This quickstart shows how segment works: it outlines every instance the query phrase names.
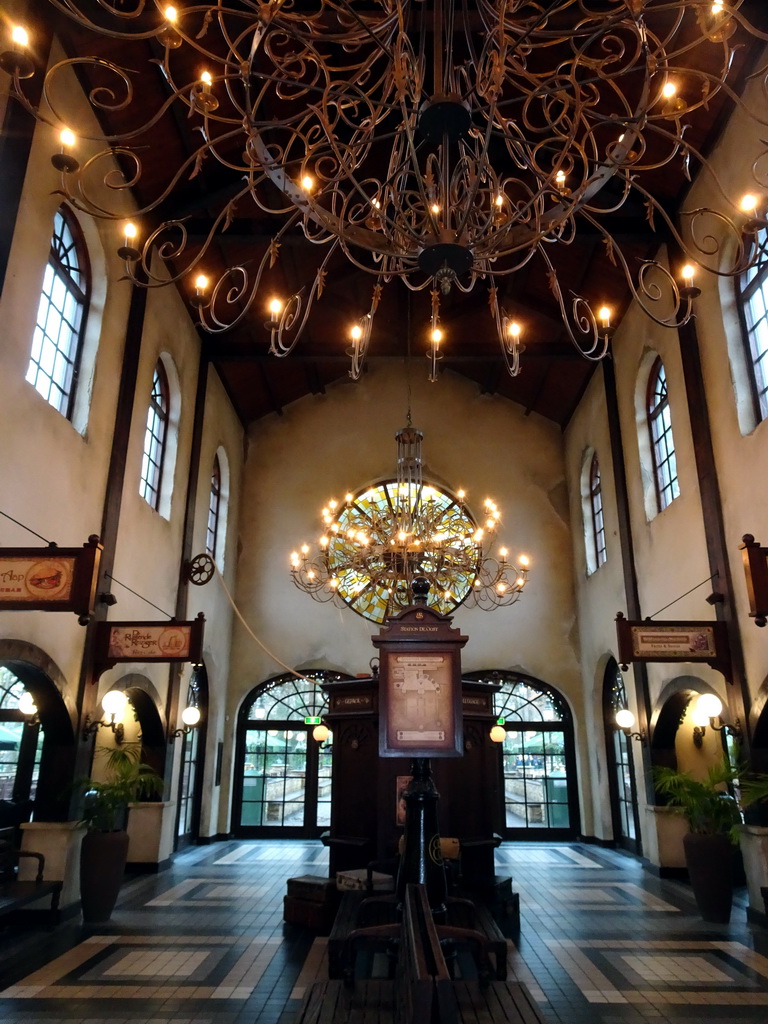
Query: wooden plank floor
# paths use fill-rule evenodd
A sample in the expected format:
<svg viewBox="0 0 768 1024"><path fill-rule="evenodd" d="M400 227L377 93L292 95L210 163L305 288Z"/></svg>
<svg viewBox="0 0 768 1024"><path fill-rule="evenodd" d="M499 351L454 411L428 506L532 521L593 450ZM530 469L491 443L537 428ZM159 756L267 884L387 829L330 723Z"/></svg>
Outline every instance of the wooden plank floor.
<svg viewBox="0 0 768 1024"><path fill-rule="evenodd" d="M72 920L49 932L10 928L0 932L0 1023L9 1024L293 1024L303 994L313 981L327 977L327 940L281 920L287 877L327 873L327 853L320 844L295 841L235 841L183 851L168 872L136 879L125 885L111 924L87 929ZM698 918L689 887L650 876L633 857L577 844L504 844L497 852L497 873L512 876L521 895L522 921L519 949L509 945L510 980L526 982L547 1024L682 1024L731 1024L768 1019L768 931L746 924L743 902L735 908L730 926L706 925ZM345 1024L338 1014L332 1024Z"/></svg>

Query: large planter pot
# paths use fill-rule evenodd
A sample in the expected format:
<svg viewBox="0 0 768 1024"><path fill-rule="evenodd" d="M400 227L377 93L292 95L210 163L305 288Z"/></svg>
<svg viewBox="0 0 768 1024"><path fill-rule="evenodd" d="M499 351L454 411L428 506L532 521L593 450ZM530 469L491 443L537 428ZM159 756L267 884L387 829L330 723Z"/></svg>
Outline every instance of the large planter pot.
<svg viewBox="0 0 768 1024"><path fill-rule="evenodd" d="M80 871L81 902L83 919L87 923L99 923L109 920L117 900L126 865L129 839L126 831L89 832L83 837L81 850Z"/></svg>
<svg viewBox="0 0 768 1024"><path fill-rule="evenodd" d="M748 889L749 899L748 916L757 915L757 920L764 920L766 913L765 901L762 894L762 889L768 886L768 827L746 824L741 827L740 840Z"/></svg>
<svg viewBox="0 0 768 1024"><path fill-rule="evenodd" d="M715 923L729 923L731 910L733 888L732 877L732 845L727 835L706 835L689 833L684 836L683 842L689 875L698 909L703 920Z"/></svg>

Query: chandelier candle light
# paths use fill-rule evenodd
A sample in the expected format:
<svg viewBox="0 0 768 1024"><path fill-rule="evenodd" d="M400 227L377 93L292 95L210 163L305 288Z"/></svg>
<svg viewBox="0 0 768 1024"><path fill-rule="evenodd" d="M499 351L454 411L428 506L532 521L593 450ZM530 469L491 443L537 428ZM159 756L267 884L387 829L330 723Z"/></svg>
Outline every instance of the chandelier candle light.
<svg viewBox="0 0 768 1024"><path fill-rule="evenodd" d="M324 532L314 553L306 543L291 554L291 575L297 587L318 601L336 600L377 623L413 604L411 585L416 578L424 578L431 584L427 604L445 615L464 602L488 610L513 605L520 597L528 575L529 558L521 554L517 565L510 561L507 549L501 546L497 555L491 554L502 512L491 498L485 500L483 523L477 525L467 508L463 490L454 495L423 483L421 448L423 433L410 425L410 416L408 425L397 433L397 478L354 495L349 492L342 503L332 499L322 511Z"/></svg>
<svg viewBox="0 0 768 1024"><path fill-rule="evenodd" d="M453 288L468 292L484 281L502 358L511 376L518 374L526 321L502 303L512 294L503 283L533 259L548 281L571 341L588 360L602 359L607 349L612 316L561 285L552 252L583 234L599 237L637 302L658 324L677 328L692 315L694 267L737 276L758 259L757 236L766 223L766 144L746 171L751 206L729 192L693 139L692 124L705 122L714 103L736 105L764 140L767 123L740 98L746 47L768 39L745 15L761 3L690 0L387 0L361 5L347 0L247 3L206 2L172 7L159 0L93 4L78 0L49 0L55 9L104 40L110 56L129 43L125 68L100 55L70 57L48 68L40 107L25 95L24 82L35 74L28 35L19 28L0 57L0 65L12 78L12 92L37 118L59 129L70 124L71 69L87 83L90 106L110 134L95 140L85 124L54 158L63 194L74 207L98 217L123 219L122 190L141 195L138 234L120 249L129 278L142 287L178 282L188 291L202 328L215 334L240 323L254 303L266 310L270 299L264 278L280 259L282 245L298 232L318 247L316 274L269 313L269 352L281 358L292 350L321 291L335 253L374 278L369 308L352 317L351 376L358 377L383 286L395 279L433 293L433 330L440 302ZM666 168L705 175L719 194L716 208L685 209L675 222L654 190ZM631 259L621 247L627 221L639 218L686 254L686 272L655 259ZM219 240L236 220L244 232L266 215L278 225L246 260L215 270ZM201 239L169 202L198 172L217 172L205 203L213 218ZM193 132L184 153L171 152L164 127L170 117ZM163 153L164 181L146 173L143 155ZM77 139L104 147L79 163ZM429 367L433 377L440 354L433 334ZM765 66L753 74L765 90Z"/></svg>

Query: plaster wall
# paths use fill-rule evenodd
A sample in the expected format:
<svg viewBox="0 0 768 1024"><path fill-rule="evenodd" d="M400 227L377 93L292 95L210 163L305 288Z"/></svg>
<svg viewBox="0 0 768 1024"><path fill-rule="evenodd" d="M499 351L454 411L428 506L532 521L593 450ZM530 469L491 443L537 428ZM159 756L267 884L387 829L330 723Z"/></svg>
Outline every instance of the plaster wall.
<svg viewBox="0 0 768 1024"><path fill-rule="evenodd" d="M294 587L289 572L289 556L302 542L313 543L320 534L320 511L330 498L395 475L395 432L405 424L407 393L404 366L374 367L358 384L340 383L321 396L308 397L286 408L284 416L264 419L249 429L240 518L241 553L238 565L237 601L247 622L270 651L290 667L326 667L353 673L365 673L375 652L369 640L379 627L347 609L314 602ZM521 600L512 608L491 613L462 607L455 614L453 623L470 637L462 657L464 671L492 667L520 670L556 686L572 704L580 754L585 754L571 560L571 541L560 432L556 426L504 400L480 395L471 383L446 372L435 387L411 369L413 423L424 432L424 479L467 492L469 506L477 515L486 496L495 499L503 512L498 537L513 557L522 552L531 558L531 577ZM235 623L227 726L232 737L237 709L247 691L282 669ZM585 807L585 827L589 827L590 811Z"/></svg>

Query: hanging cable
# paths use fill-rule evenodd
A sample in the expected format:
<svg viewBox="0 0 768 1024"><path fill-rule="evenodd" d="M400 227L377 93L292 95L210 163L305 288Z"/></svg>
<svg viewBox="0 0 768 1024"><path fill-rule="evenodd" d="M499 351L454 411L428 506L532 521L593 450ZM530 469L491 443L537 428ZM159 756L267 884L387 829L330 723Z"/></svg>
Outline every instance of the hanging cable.
<svg viewBox="0 0 768 1024"><path fill-rule="evenodd" d="M56 542L49 540L27 526L4 511L0 510L0 514L39 539L43 540L48 546L53 548L57 547Z"/></svg>
<svg viewBox="0 0 768 1024"><path fill-rule="evenodd" d="M719 573L716 572L711 575L659 610L652 615L645 618L648 620L653 619L654 617L667 609L707 583L718 577Z"/></svg>

